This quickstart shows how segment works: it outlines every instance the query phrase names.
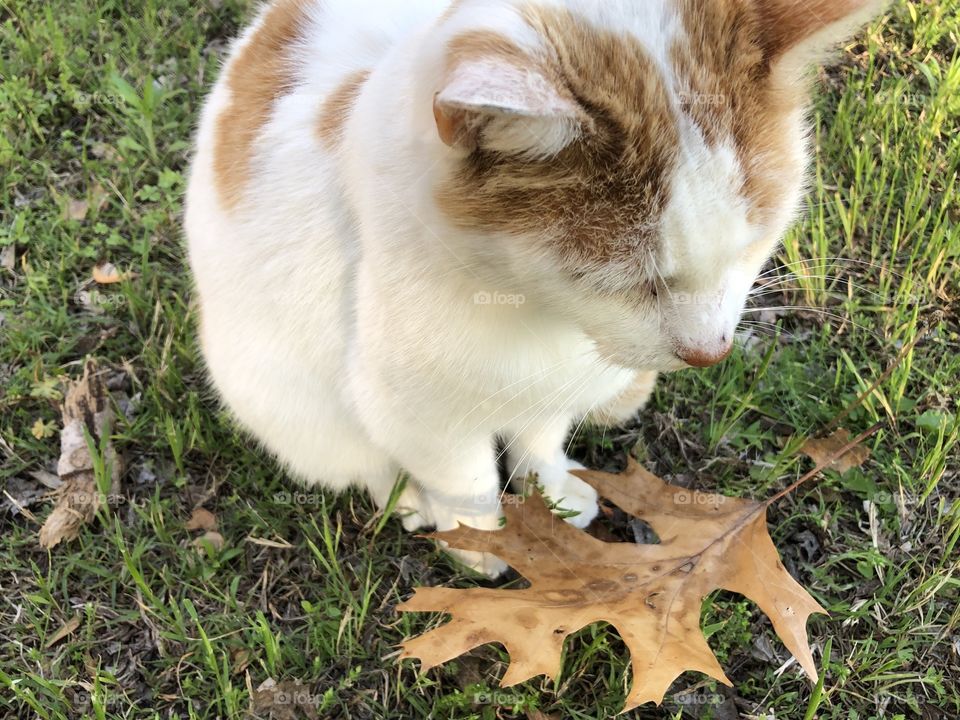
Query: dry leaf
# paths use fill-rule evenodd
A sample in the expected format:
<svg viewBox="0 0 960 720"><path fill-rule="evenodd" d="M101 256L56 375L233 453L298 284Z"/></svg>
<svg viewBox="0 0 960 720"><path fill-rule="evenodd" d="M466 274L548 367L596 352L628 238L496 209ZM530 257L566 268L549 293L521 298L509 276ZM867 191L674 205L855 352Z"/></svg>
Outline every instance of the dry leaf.
<svg viewBox="0 0 960 720"><path fill-rule="evenodd" d="M82 200L70 200L67 205L65 214L67 219L81 221L85 219L87 215L89 207L89 203L85 200L81 199Z"/></svg>
<svg viewBox="0 0 960 720"><path fill-rule="evenodd" d="M0 252L0 268L13 272L15 268L16 252L16 246L12 244L4 247Z"/></svg>
<svg viewBox="0 0 960 720"><path fill-rule="evenodd" d="M243 648L234 648L230 651L231 661L231 670L232 674L241 674L248 668L251 663L251 650Z"/></svg>
<svg viewBox="0 0 960 720"><path fill-rule="evenodd" d="M6 485L3 489L0 507L4 512L9 512L14 515L21 514L33 522L38 522L29 509L33 505L37 504L47 495L46 490L37 487L36 483L14 476L6 480Z"/></svg>
<svg viewBox="0 0 960 720"><path fill-rule="evenodd" d="M219 533L213 530L205 532L202 536L195 538L192 544L199 549L203 550L208 546L216 551L220 551L225 546L225 538Z"/></svg>
<svg viewBox="0 0 960 720"><path fill-rule="evenodd" d="M810 614L826 612L784 569L766 527L766 503L695 492L668 485L632 461L625 476L586 472L576 474L625 511L648 522L662 541L658 544L603 543L555 517L538 494L520 503L505 503L506 527L497 531L481 531L465 527L432 536L456 548L491 553L504 560L530 581L531 587L523 590L423 588L397 609L406 612L437 612L452 615L451 622L404 644L402 658L420 658L425 671L486 643L503 643L512 660L501 684L508 687L542 674L559 679L564 639L595 622L608 622L616 628L632 655L633 686L627 699L626 711L648 702L661 703L670 685L685 671L699 671L730 685L699 627L703 598L721 588L750 597L770 618L776 631L810 677L818 676L805 631Z"/></svg>
<svg viewBox="0 0 960 720"><path fill-rule="evenodd" d="M120 272L111 262L101 262L96 265L93 270L92 275L93 280L98 284L104 285L115 284L137 277L137 273L131 271L125 272Z"/></svg>
<svg viewBox="0 0 960 720"><path fill-rule="evenodd" d="M81 527L92 520L104 499L98 488L94 470L94 461L88 448L85 431L90 435L96 447L103 447L102 438L113 418L107 388L98 374L95 361L87 360L81 380L68 382L62 407L63 427L61 434L61 452L56 473L64 483L57 492L57 503L41 529L39 536L41 547L52 548L62 541L76 538ZM111 494L119 493L120 463L112 445L107 441L104 458L111 470Z"/></svg>
<svg viewBox="0 0 960 720"><path fill-rule="evenodd" d="M547 714L539 710L526 710L527 720L561 720L560 716L555 714Z"/></svg>
<svg viewBox="0 0 960 720"><path fill-rule="evenodd" d="M92 202L91 205L101 211L107 204L109 197L109 193L99 183L95 183L90 190L90 194Z"/></svg>
<svg viewBox="0 0 960 720"><path fill-rule="evenodd" d="M201 530L206 531L216 530L218 526L216 515L201 507L194 509L192 515L185 525L185 529L189 531Z"/></svg>
<svg viewBox="0 0 960 720"><path fill-rule="evenodd" d="M320 698L312 692L310 686L294 681L283 681L278 683L271 678L265 681L251 693L251 714L256 717L272 718L274 720L298 720L302 718L313 719L319 717L318 708Z"/></svg>
<svg viewBox="0 0 960 720"><path fill-rule="evenodd" d="M813 460L816 465L820 465L826 462L850 443L851 439L850 433L844 429L839 429L826 438L820 439L812 438L807 440L800 451ZM862 466L870 456L870 450L862 445L858 445L841 456L828 466L828 469L833 469L842 474L854 468Z"/></svg>
<svg viewBox="0 0 960 720"><path fill-rule="evenodd" d="M44 647L49 648L53 646L74 632L81 625L81 618L79 615L75 615L66 623L52 636L47 640Z"/></svg>
<svg viewBox="0 0 960 720"><path fill-rule="evenodd" d="M48 424L41 419L37 419L31 428L31 433L36 439L41 440L52 436L56 432L55 425Z"/></svg>

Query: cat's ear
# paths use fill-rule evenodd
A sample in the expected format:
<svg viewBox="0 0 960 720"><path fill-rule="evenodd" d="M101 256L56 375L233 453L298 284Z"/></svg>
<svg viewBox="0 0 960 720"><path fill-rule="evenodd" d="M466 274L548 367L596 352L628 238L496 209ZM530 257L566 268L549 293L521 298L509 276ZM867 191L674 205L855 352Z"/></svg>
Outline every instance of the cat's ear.
<svg viewBox="0 0 960 720"><path fill-rule="evenodd" d="M864 25L883 11L889 0L757 0L762 20L765 50L772 66L781 68L792 73L802 72L808 66L819 61L838 44L851 37Z"/></svg>
<svg viewBox="0 0 960 720"><path fill-rule="evenodd" d="M507 153L547 156L558 153L578 136L583 114L575 101L547 79L544 73L534 67L525 67L495 58L477 58L462 61L450 70L443 87L434 96L434 114L440 139L449 146L469 150L482 146L486 149Z"/></svg>

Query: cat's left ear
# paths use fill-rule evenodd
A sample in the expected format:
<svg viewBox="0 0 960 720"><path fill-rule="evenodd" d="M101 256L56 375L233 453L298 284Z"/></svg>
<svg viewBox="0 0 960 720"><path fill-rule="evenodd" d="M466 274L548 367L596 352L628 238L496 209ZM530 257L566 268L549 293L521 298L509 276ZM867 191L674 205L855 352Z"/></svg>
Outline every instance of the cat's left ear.
<svg viewBox="0 0 960 720"><path fill-rule="evenodd" d="M582 113L577 103L547 79L546 74L534 66L525 67L521 64L494 57L481 58L464 59L451 68L443 87L434 96L434 114L440 139L449 146L469 150L479 147L494 151L535 156L548 156L558 153L579 135Z"/></svg>

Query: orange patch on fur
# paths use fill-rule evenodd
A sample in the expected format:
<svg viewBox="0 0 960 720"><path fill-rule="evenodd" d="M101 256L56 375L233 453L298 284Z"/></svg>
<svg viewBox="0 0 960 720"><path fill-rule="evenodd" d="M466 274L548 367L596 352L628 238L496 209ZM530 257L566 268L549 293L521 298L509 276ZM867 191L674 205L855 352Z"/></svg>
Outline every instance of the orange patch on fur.
<svg viewBox="0 0 960 720"><path fill-rule="evenodd" d="M672 47L672 60L680 84L684 111L697 125L710 145L730 141L737 150L744 175L743 196L749 201L751 221L760 222L775 214L782 197L782 180L801 171L796 165L794 118L808 100L802 84L785 85L774 81L766 47L768 32L764 17L757 11L757 3L740 0L679 0L678 5L686 33Z"/></svg>
<svg viewBox="0 0 960 720"><path fill-rule="evenodd" d="M765 50L771 58L780 55L791 47L809 38L822 29L863 9L870 4L868 0L807 0L800 2L793 0L763 0L760 4L760 10L763 20L764 30L763 39Z"/></svg>
<svg viewBox="0 0 960 720"><path fill-rule="evenodd" d="M340 84L326 99L322 108L317 128L321 140L328 149L334 149L342 139L345 124L354 105L362 89L370 74L368 70L361 70L353 73Z"/></svg>
<svg viewBox="0 0 960 720"><path fill-rule="evenodd" d="M638 250L650 246L652 233L667 202L669 182L680 149L676 119L660 73L642 45L632 37L598 28L568 11L529 5L524 10L524 18L545 42L544 57L523 56L584 110L583 135L552 158L519 157L491 151L480 144L436 193L439 206L455 225L469 229L535 235L558 250L566 268L574 274L610 262L636 262ZM455 42L457 56L480 51L512 55L516 52L496 37L465 37Z"/></svg>
<svg viewBox="0 0 960 720"><path fill-rule="evenodd" d="M255 143L260 132L269 120L277 99L290 92L296 84L289 51L302 38L307 8L315 0L276 0L241 52L231 62L226 82L231 96L230 103L217 120L214 159L215 182L223 204L231 209L240 203L251 176L251 163Z"/></svg>
<svg viewBox="0 0 960 720"><path fill-rule="evenodd" d="M530 66L534 65L534 59L526 53L509 38L497 32L486 30L478 30L464 33L454 38L448 45L447 58L448 64L451 68L462 61L480 58L496 58L504 60L519 67Z"/></svg>
<svg viewBox="0 0 960 720"><path fill-rule="evenodd" d="M439 24L443 24L452 18L459 10L463 3L463 0L451 0L449 5L439 19Z"/></svg>

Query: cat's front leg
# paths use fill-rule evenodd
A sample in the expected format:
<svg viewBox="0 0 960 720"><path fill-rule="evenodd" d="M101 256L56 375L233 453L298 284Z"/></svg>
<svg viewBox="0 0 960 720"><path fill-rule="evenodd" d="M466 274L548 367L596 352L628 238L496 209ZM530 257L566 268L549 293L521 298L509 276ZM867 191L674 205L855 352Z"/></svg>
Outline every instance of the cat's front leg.
<svg viewBox="0 0 960 720"><path fill-rule="evenodd" d="M516 493L526 494L528 481L538 482L547 497L556 504L559 510L575 512L575 516L568 518L569 522L580 529L588 526L598 514L598 495L594 489L573 475L569 471L584 469L583 465L566 457L565 444L573 422L573 417L554 418L542 423L531 422L507 439L508 466L511 484Z"/></svg>
<svg viewBox="0 0 960 720"><path fill-rule="evenodd" d="M503 516L500 502L501 492L492 439L482 436L471 438L447 438L443 435L430 433L397 449L397 458L413 479L408 487L418 494L419 515L441 532L456 529L460 524L482 530L498 530ZM497 577L507 569L506 564L491 554L448 548L448 552L466 566L490 577ZM431 441L425 444L422 439L428 436Z"/></svg>
<svg viewBox="0 0 960 720"><path fill-rule="evenodd" d="M652 395L656 385L658 373L654 371L637 372L632 383L621 393L607 402L602 404L590 412L585 421L589 424L607 428L620 426L634 419L638 412L644 408Z"/></svg>

